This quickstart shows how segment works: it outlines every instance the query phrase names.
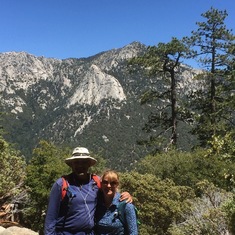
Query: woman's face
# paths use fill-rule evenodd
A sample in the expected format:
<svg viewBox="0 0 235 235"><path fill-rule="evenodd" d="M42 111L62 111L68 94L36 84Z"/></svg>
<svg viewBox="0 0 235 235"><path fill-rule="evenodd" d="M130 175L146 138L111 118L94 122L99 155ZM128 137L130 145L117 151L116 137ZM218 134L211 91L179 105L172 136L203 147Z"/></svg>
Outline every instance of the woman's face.
<svg viewBox="0 0 235 235"><path fill-rule="evenodd" d="M108 175L107 175L103 177L102 180L101 184L101 188L104 194L104 196L107 196L114 197L114 196L117 191L118 185L119 183L117 177L112 176Z"/></svg>

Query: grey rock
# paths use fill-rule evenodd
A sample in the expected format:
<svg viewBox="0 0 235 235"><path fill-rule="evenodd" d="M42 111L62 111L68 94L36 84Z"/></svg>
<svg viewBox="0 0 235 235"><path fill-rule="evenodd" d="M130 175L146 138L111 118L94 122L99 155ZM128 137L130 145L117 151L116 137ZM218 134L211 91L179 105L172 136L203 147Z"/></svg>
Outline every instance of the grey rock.
<svg viewBox="0 0 235 235"><path fill-rule="evenodd" d="M0 226L0 235L1 233L2 232L6 229L4 227Z"/></svg>
<svg viewBox="0 0 235 235"><path fill-rule="evenodd" d="M13 227L6 228L6 229L2 227L0 227L0 235L37 235L40 234L32 230L26 228L22 228L15 226L11 226Z"/></svg>

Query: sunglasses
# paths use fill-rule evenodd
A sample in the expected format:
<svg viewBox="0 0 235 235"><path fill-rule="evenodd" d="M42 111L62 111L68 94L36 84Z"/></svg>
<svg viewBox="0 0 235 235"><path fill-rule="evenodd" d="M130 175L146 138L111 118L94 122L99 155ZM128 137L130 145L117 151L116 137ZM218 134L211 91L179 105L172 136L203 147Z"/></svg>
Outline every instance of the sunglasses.
<svg viewBox="0 0 235 235"><path fill-rule="evenodd" d="M110 182L106 180L102 180L102 184L106 185L111 184L109 185L114 186L118 185L118 182L116 181L112 181Z"/></svg>

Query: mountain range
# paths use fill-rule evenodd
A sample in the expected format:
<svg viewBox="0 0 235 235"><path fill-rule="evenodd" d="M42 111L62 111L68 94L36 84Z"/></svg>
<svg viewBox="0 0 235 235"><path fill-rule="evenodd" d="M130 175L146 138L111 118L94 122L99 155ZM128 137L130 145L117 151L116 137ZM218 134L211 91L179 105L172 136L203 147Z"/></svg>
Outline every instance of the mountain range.
<svg viewBox="0 0 235 235"><path fill-rule="evenodd" d="M5 131L5 138L12 143L29 159L33 148L37 145L39 140L47 140L57 145L74 147L79 146L87 147L92 152L100 155L107 160L109 166L115 169L129 169L149 152L147 148L136 143L140 140L147 138L148 134L142 130L148 119L149 114L154 110L154 105L141 105L140 98L143 93L150 89L162 89L163 83L161 78L150 78L140 70L131 72L128 62L131 58L142 55L146 52L147 47L139 42L133 42L121 48L106 51L87 58L70 58L61 60L54 58L37 57L26 52L14 52L0 53L0 110L3 114L1 121ZM180 74L178 84L178 92L181 96L189 91L198 89L194 77L199 71L183 64L180 69ZM183 149L190 147L193 140L183 128L178 140Z"/></svg>

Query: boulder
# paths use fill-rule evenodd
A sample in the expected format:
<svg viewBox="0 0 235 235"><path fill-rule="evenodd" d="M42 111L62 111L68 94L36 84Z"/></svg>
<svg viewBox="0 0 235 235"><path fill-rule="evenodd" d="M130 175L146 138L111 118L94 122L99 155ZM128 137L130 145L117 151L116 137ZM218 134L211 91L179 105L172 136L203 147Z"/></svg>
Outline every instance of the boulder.
<svg viewBox="0 0 235 235"><path fill-rule="evenodd" d="M40 234L36 232L27 228L23 228L15 226L10 227L6 228L0 227L0 235L38 235ZM2 229L4 230L1 230Z"/></svg>
<svg viewBox="0 0 235 235"><path fill-rule="evenodd" d="M1 233L2 232L6 229L4 227L0 226L0 235Z"/></svg>

